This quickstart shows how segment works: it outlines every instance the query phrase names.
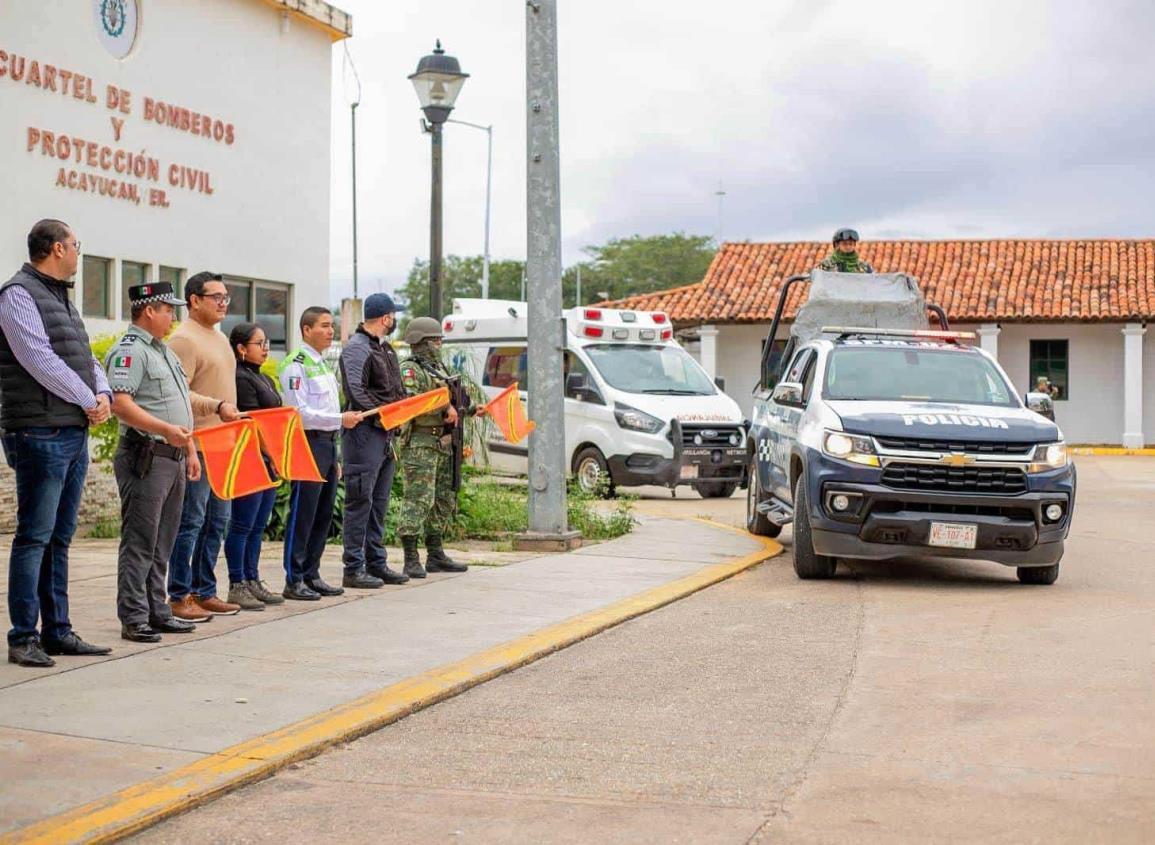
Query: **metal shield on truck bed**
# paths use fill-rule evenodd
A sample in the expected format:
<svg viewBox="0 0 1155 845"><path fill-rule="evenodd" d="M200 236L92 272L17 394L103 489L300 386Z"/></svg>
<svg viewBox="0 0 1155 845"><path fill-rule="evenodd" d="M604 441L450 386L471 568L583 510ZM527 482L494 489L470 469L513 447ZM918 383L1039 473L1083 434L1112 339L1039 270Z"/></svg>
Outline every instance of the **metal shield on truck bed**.
<svg viewBox="0 0 1155 845"><path fill-rule="evenodd" d="M810 289L806 303L800 308L790 333L800 343L805 343L820 334L823 326L853 326L857 327L915 330L927 328L927 312L925 299L914 278L902 273L878 274L854 274L814 270L811 275Z"/></svg>

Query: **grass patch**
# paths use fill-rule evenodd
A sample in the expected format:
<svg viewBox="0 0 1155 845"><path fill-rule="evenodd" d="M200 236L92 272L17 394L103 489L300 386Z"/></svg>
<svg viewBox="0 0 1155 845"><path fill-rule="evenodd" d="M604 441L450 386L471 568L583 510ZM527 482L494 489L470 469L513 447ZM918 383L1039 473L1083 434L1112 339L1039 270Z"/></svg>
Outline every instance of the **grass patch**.
<svg viewBox="0 0 1155 845"><path fill-rule="evenodd" d="M89 530L86 536L91 539L119 539L121 532L121 522L119 517L112 517L106 516L98 518Z"/></svg>

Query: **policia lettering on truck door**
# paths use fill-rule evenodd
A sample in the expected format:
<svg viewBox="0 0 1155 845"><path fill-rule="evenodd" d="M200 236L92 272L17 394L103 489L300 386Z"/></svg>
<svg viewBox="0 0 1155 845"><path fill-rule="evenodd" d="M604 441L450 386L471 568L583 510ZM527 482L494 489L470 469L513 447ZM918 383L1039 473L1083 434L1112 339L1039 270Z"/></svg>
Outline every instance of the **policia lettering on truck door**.
<svg viewBox="0 0 1155 845"><path fill-rule="evenodd" d="M442 331L439 321L424 316L411 321L403 339L411 346L412 356L401 364L402 382L408 394L415 395L447 385L451 398L450 405L419 417L408 424L403 435L402 468L405 490L398 531L404 550L404 574L421 579L427 572L465 572L468 566L455 562L446 555L442 546L444 533L456 510L457 491L460 485L464 417L482 414L484 408L474 408L456 376L447 371L440 357ZM423 569L417 547L423 533L428 556Z"/></svg>

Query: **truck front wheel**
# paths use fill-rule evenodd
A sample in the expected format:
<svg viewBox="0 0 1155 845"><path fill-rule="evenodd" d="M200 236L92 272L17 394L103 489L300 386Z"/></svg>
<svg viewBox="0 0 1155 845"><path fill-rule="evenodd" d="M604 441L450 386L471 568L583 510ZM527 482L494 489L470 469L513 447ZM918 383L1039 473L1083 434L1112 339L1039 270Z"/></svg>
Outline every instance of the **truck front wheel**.
<svg viewBox="0 0 1155 845"><path fill-rule="evenodd" d="M1057 563L1049 566L1031 567L1017 567L1017 576L1019 581L1024 584L1041 585L1052 585L1058 578L1060 565Z"/></svg>
<svg viewBox="0 0 1155 845"><path fill-rule="evenodd" d="M793 500L794 513L793 526L793 564L797 576L802 579L826 579L834 576L837 564L836 558L815 553L813 546L809 516L809 506L804 477L799 477L795 484Z"/></svg>

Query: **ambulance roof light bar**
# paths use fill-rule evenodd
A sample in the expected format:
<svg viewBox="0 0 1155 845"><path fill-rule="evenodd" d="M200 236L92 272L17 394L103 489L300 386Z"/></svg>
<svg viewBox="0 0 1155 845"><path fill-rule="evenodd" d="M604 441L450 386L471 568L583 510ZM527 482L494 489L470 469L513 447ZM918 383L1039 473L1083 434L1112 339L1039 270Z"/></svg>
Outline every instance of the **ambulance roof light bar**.
<svg viewBox="0 0 1155 845"><path fill-rule="evenodd" d="M971 332L942 331L928 330L905 330L862 327L848 327L824 326L821 330L823 334L834 334L841 338L852 336L871 336L901 338L933 340L943 340L957 344L959 340L973 340L977 336Z"/></svg>

